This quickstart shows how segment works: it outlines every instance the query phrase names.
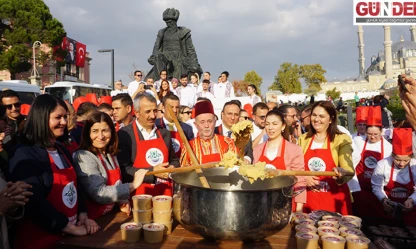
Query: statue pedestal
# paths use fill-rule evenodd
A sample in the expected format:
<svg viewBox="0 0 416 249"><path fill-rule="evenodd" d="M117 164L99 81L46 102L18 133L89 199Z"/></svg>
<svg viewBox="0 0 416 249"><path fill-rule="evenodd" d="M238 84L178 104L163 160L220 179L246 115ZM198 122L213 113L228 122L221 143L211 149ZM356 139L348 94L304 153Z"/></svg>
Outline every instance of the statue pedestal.
<svg viewBox="0 0 416 249"><path fill-rule="evenodd" d="M41 80L40 76L31 76L29 77L30 83L30 84L34 85L41 86Z"/></svg>

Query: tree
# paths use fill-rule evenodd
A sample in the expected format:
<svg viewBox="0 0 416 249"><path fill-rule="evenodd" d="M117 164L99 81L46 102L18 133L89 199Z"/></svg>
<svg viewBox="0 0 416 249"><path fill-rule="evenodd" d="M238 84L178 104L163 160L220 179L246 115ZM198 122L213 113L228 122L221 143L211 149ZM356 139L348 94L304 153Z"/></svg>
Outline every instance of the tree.
<svg viewBox="0 0 416 249"><path fill-rule="evenodd" d="M339 98L341 94L341 92L336 90L336 87L335 87L331 90L326 91L326 95L331 97L334 100Z"/></svg>
<svg viewBox="0 0 416 249"><path fill-rule="evenodd" d="M261 93L261 91L262 77L261 77L256 73L257 72L253 70L251 71L246 73L243 81L248 83L251 84L255 85L257 89L257 93L260 97Z"/></svg>
<svg viewBox="0 0 416 249"><path fill-rule="evenodd" d="M316 94L321 90L316 87L318 86L313 85L304 90L304 93L310 96L316 96Z"/></svg>
<svg viewBox="0 0 416 249"><path fill-rule="evenodd" d="M246 95L246 91L247 87L250 83L247 82L242 80L234 80L232 83L232 84L234 88L235 96L238 97L244 96Z"/></svg>
<svg viewBox="0 0 416 249"><path fill-rule="evenodd" d="M50 14L49 9L42 0L0 0L0 70L9 70L11 74L11 78L15 80L15 74L28 71L31 66L30 61L32 54L32 45L36 40L53 47L60 45L65 34L65 31L62 24ZM62 54L62 49L55 50L55 53ZM52 51L50 55L52 58Z"/></svg>
<svg viewBox="0 0 416 249"><path fill-rule="evenodd" d="M313 86L320 90L321 90L320 84L327 81L324 75L326 73L326 69L325 71L320 64L308 64L300 66L300 73L301 77L305 80L306 85L309 87Z"/></svg>
<svg viewBox="0 0 416 249"><path fill-rule="evenodd" d="M298 65L296 64L292 65L292 63L286 62L282 64L281 64L274 81L272 85L269 88L269 90L279 90L283 93L286 94L297 93L301 93L302 89L301 84L299 79L300 73L300 69Z"/></svg>

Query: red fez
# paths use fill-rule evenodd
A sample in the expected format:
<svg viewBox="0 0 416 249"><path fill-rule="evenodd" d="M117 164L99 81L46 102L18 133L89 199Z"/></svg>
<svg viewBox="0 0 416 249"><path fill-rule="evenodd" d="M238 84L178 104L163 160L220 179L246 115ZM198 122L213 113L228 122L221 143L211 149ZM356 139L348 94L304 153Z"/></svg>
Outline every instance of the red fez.
<svg viewBox="0 0 416 249"><path fill-rule="evenodd" d="M356 108L356 123L366 123L368 116L369 107L367 106L361 106Z"/></svg>
<svg viewBox="0 0 416 249"><path fill-rule="evenodd" d="M368 112L367 122L366 125L369 126L377 126L382 127L382 120L381 107L379 106L370 106Z"/></svg>
<svg viewBox="0 0 416 249"><path fill-rule="evenodd" d="M413 153L412 150L412 129L410 128L394 128L393 131L392 143L393 147L393 153L397 155L410 155Z"/></svg>
<svg viewBox="0 0 416 249"><path fill-rule="evenodd" d="M199 116L198 115L207 113L214 114L214 109L212 103L209 101L203 101L196 103L194 107L195 113L195 117Z"/></svg>

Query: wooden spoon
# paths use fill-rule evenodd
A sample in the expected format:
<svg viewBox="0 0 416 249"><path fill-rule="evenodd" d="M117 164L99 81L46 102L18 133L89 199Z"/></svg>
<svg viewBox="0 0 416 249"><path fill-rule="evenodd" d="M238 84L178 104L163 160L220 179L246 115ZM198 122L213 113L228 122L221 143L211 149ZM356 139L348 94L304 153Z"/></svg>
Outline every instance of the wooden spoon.
<svg viewBox="0 0 416 249"><path fill-rule="evenodd" d="M218 165L220 163L218 162L213 162L215 163L210 163L192 166L187 167L173 168L167 168L163 170L154 171L150 171L145 174L147 175L152 175L164 173L173 173L182 172L186 172L199 169L203 169L212 168Z"/></svg>
<svg viewBox="0 0 416 249"><path fill-rule="evenodd" d="M335 172L331 171L320 171L322 172L316 171L301 171L285 170L271 169L267 169L266 171L270 177L283 176L338 176ZM353 176L356 174L353 172L348 172L347 170L346 175L347 176Z"/></svg>

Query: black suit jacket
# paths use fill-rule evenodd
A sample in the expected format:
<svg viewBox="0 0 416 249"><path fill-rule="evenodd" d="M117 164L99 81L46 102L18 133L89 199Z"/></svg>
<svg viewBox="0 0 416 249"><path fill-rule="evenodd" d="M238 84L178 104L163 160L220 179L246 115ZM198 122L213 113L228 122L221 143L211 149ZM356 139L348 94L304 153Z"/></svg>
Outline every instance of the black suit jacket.
<svg viewBox="0 0 416 249"><path fill-rule="evenodd" d="M119 145L118 146L119 151L117 157L121 171L122 175L123 182L132 182L134 178L134 173L139 169L132 166L136 156L136 143L132 125L136 125L136 122L132 122L132 123L125 127L121 128L118 132ZM160 129L158 128L169 151L169 164L179 168L179 160L176 156L172 145L171 136L169 131L165 129ZM155 183L155 176L146 176L143 182L150 183ZM144 139L140 131L138 131L140 140L144 140ZM152 171L154 167L149 167L148 170Z"/></svg>
<svg viewBox="0 0 416 249"><path fill-rule="evenodd" d="M252 139L250 138L248 143L247 144L244 149L244 156L246 156L250 157L250 158L253 163L254 158L253 156ZM222 124L219 126L215 127L214 132L216 134L222 135L227 136L223 134L222 133Z"/></svg>
<svg viewBox="0 0 416 249"><path fill-rule="evenodd" d="M194 134L191 126L187 124L180 121L179 122L184 132L184 133L187 138L188 141L190 141L194 138ZM157 118L155 121L156 126L161 129L166 129L166 126L162 119Z"/></svg>
<svg viewBox="0 0 416 249"><path fill-rule="evenodd" d="M21 146L15 149L17 150L11 152L9 162L10 180L14 182L17 181L23 181L31 185L33 194L29 199L30 199L25 208L25 217L29 217L33 222L51 233L61 233L62 231L68 223L68 217L54 208L47 198L52 188L53 182L53 176L48 153L46 149L37 145L32 146ZM83 195L79 183L78 186L78 213L87 212L87 210L82 197ZM62 144L58 143L56 145L63 153L68 160L73 165L72 157L67 149ZM60 152L61 159L65 166L68 168L67 161Z"/></svg>

